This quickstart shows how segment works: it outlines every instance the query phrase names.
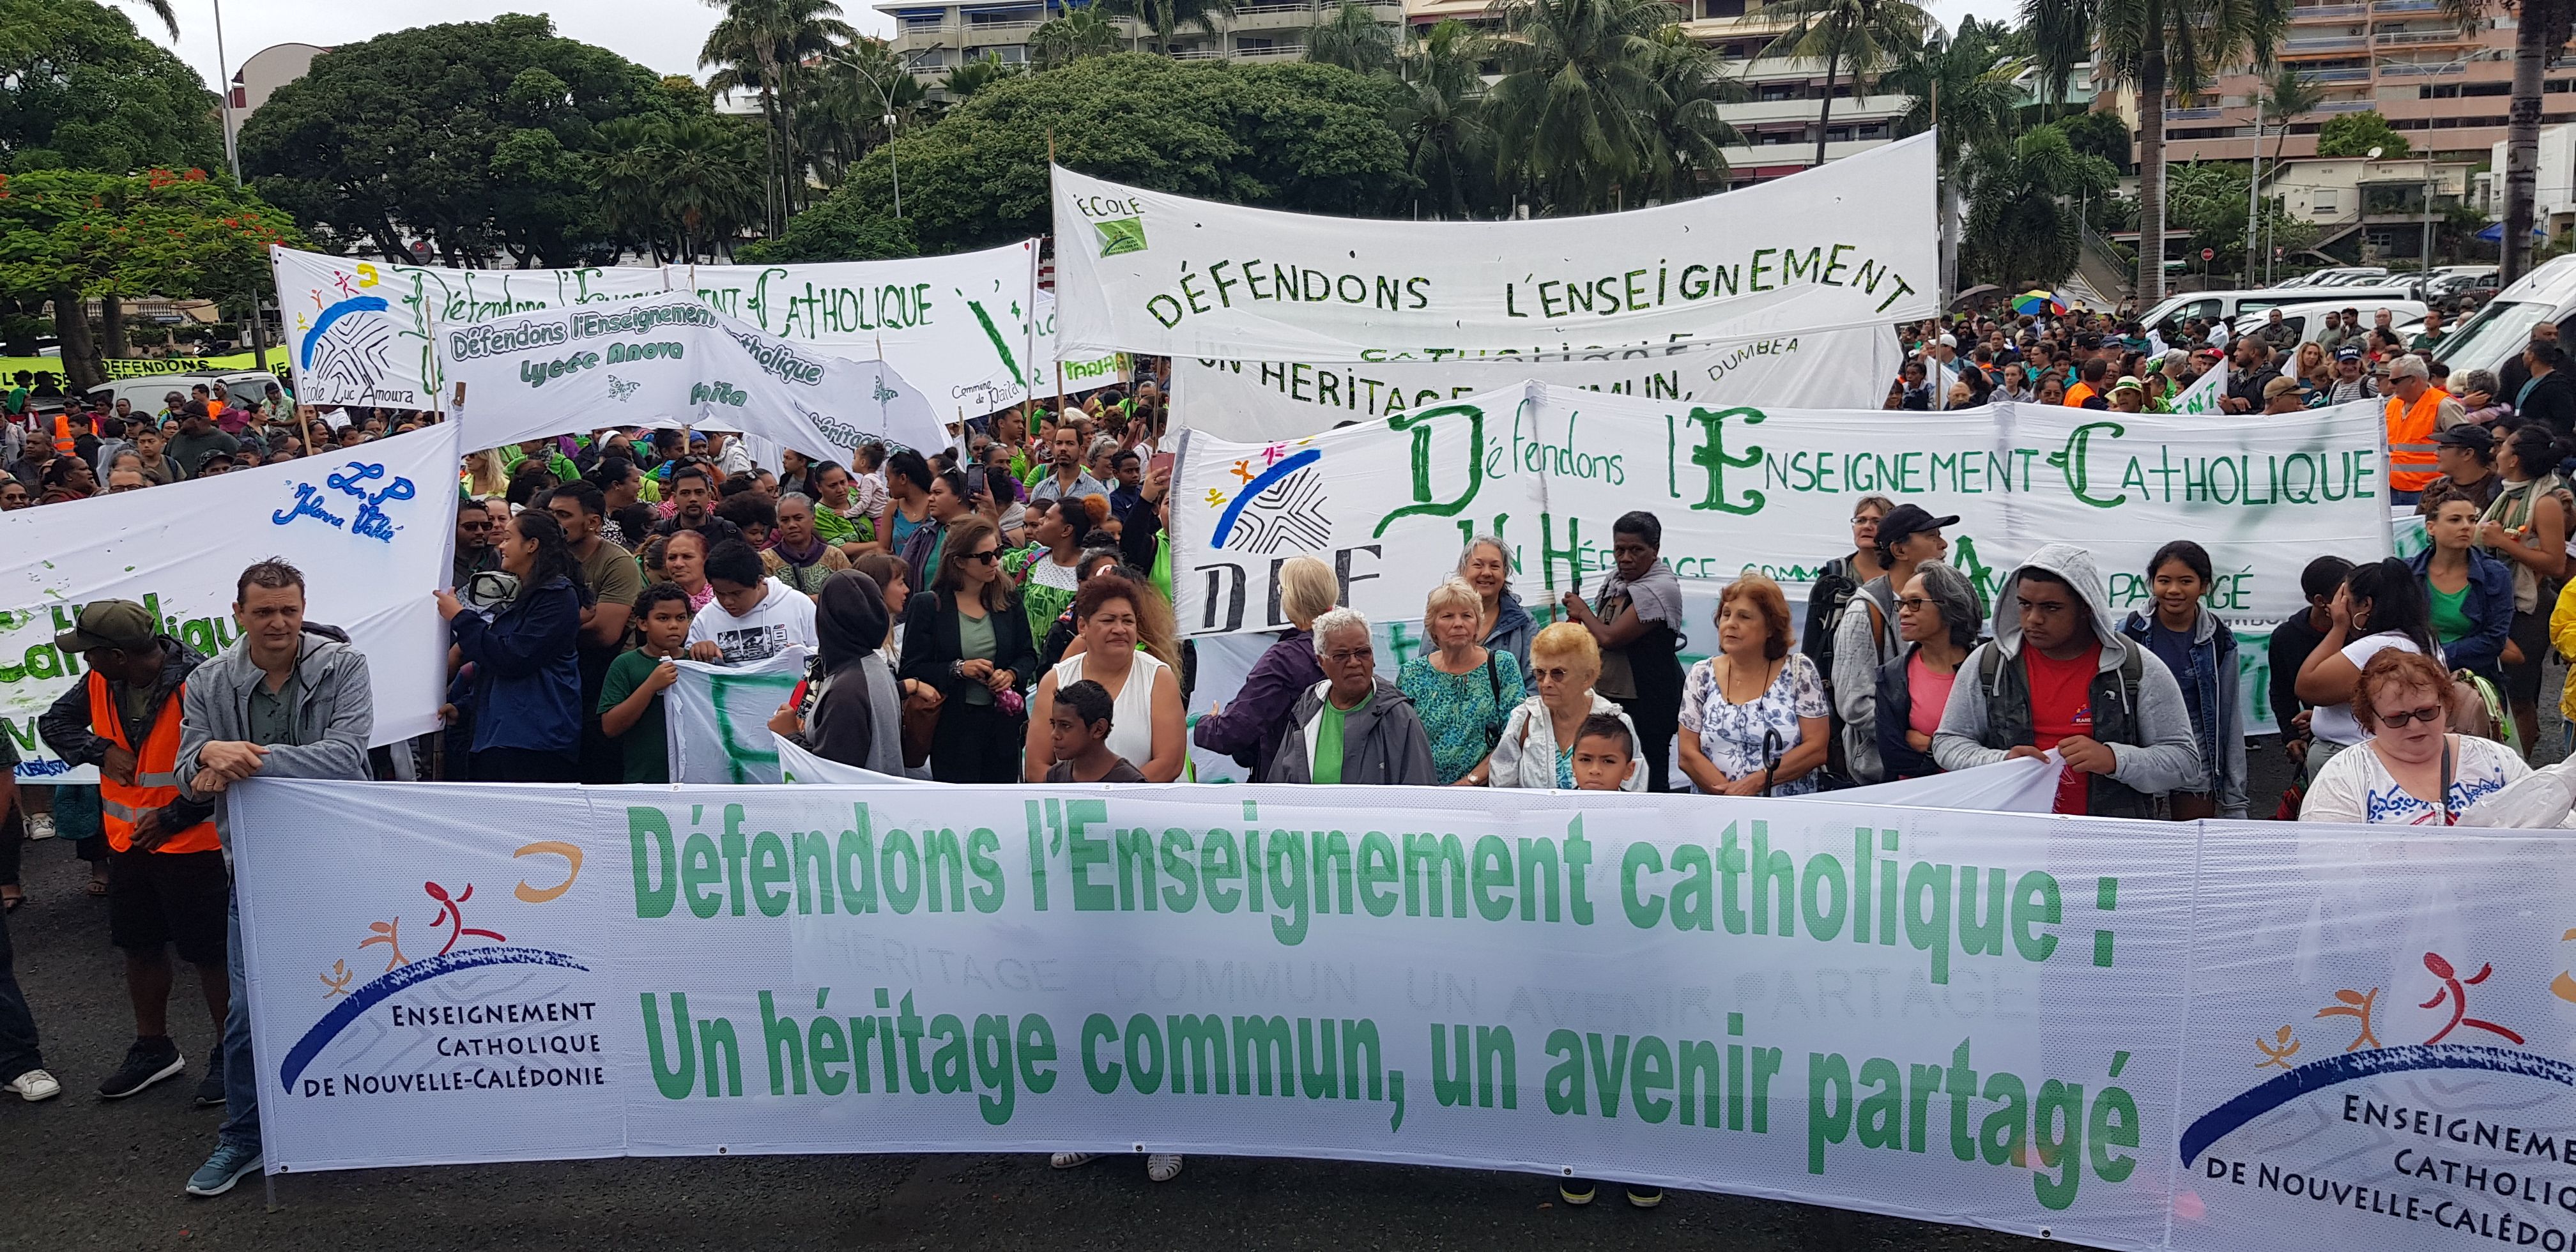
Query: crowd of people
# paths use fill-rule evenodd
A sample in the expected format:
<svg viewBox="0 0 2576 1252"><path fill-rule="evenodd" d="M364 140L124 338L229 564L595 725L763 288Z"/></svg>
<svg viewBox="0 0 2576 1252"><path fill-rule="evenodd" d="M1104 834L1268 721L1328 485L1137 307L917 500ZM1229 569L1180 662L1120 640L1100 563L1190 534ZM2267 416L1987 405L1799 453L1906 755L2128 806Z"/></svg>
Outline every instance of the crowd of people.
<svg viewBox="0 0 2576 1252"><path fill-rule="evenodd" d="M1451 575L1423 590L1418 647L1385 672L1370 620L1344 602L1333 568L1303 555L1278 567L1279 633L1226 701L1192 720L1197 654L1174 623L1166 509L1171 477L1162 387L1147 365L1132 388L998 412L940 452L862 447L848 465L789 453L773 470L722 431L605 430L472 453L461 468L451 587L433 593L449 632L447 726L406 763L371 748L366 661L338 630L306 621L303 575L276 560L249 564L237 584L238 642L201 657L126 600L88 603L55 647L82 657L87 676L40 719L44 744L101 783L52 789L50 820L92 865L132 994L136 1040L98 1094L122 1099L187 1070L166 1011L176 958L195 967L212 1034L196 1097L227 1112L191 1193L219 1194L258 1166L261 1148L220 792L250 776L616 783L668 782L665 702L683 661L745 666L805 647L808 667L769 727L823 758L874 772L958 783L1187 781L1192 748L1232 759L1252 781L1797 796L2043 757L2056 767L2055 812L2148 819L2250 816L2237 635L2206 604L2217 577L2202 545L2178 536L2135 573L2149 602L2121 613L2091 551L2059 542L2031 553L1986 596L1947 556L1955 516L1874 494L1854 505L1851 549L1822 561L1799 617L1781 584L1749 571L1725 586L1708 621L1691 621L1655 513L1617 517L1608 567L1592 589L1525 604L1502 538L1467 539ZM2576 585L2568 584L2567 361L2544 324L2509 377L2449 377L2423 350L2380 327L2289 352L2262 328L2157 330L2080 316L1962 320L1923 329L1889 406L1930 410L2001 399L2159 412L2229 353L2220 421L2367 399L2385 406L2394 496L2423 510L2430 545L2410 560L2317 558L2301 579L2310 609L2271 635L2269 700L2302 781L2277 816L2349 822L2449 823L2528 774L2548 652L2576 649ZM70 409L53 427L10 421L11 508L164 484L301 454L313 414L197 392L152 415ZM0 923L0 1086L32 1101L59 1093L7 965ZM21 806L8 784L0 906L16 907ZM403 415L347 414L334 442L359 443L416 425ZM1177 1176L1180 1157L1154 1155L1149 1177Z"/></svg>

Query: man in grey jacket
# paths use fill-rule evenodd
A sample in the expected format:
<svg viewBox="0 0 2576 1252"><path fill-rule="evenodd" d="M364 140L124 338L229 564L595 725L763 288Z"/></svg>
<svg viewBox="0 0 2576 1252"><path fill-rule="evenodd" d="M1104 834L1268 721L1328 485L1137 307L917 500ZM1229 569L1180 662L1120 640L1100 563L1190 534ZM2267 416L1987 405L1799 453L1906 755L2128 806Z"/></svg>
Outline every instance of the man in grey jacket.
<svg viewBox="0 0 2576 1252"><path fill-rule="evenodd" d="M238 579L234 613L242 635L230 649L192 672L185 691L177 774L185 797L214 804L218 831L229 851L235 837L218 793L249 776L367 780L372 698L367 661L340 631L304 623L305 587L299 570L273 558L249 566ZM219 1195L262 1164L262 1155L236 881L229 911L231 1001L223 1038L227 1111L213 1155L187 1182L188 1194Z"/></svg>
<svg viewBox="0 0 2576 1252"><path fill-rule="evenodd" d="M2180 685L2161 661L2117 631L2090 552L2069 544L2043 546L2003 581L1994 606L1994 638L1971 652L1962 665L1933 741L1933 755L1943 770L1957 771L2057 749L2066 761L2054 812L2137 818L2157 818L2161 796L2206 790L2205 775Z"/></svg>
<svg viewBox="0 0 2576 1252"><path fill-rule="evenodd" d="M1298 697L1291 708L1287 730L1263 776L1267 781L1304 784L1438 785L1427 734L1409 697L1374 673L1374 656L1368 620L1354 609L1338 608L1318 616L1313 622L1314 645L1325 677Z"/></svg>

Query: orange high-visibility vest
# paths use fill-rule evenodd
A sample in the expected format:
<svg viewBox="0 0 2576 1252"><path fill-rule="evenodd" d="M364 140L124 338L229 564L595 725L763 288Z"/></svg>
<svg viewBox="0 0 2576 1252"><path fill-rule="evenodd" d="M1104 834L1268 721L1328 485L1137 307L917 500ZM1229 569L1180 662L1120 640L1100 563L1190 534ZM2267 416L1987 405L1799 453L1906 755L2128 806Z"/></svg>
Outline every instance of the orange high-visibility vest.
<svg viewBox="0 0 2576 1252"><path fill-rule="evenodd" d="M2391 490L2421 492L2440 472L2436 462L2436 448L2430 439L2436 432L2438 410L2444 396L2430 387L2410 408L2399 397L2390 397L2384 409L2384 423L2390 458L2389 479Z"/></svg>
<svg viewBox="0 0 2576 1252"><path fill-rule="evenodd" d="M57 414L55 418L54 442L56 454L60 456L74 455L76 448L73 437L70 432L67 412Z"/></svg>
<svg viewBox="0 0 2576 1252"><path fill-rule="evenodd" d="M86 677L94 732L136 755L133 783L118 783L102 775L100 779L103 824L111 849L122 853L132 847L134 825L143 815L172 803L182 795L175 769L183 725L182 706L184 687L171 691L140 748L127 743L123 719L107 679L93 670ZM153 850L173 854L219 850L220 840L211 818L181 831L173 832Z"/></svg>
<svg viewBox="0 0 2576 1252"><path fill-rule="evenodd" d="M2098 394L2088 383L2078 381L2069 386L2066 390L2063 402L2063 407L2082 407L2084 401Z"/></svg>

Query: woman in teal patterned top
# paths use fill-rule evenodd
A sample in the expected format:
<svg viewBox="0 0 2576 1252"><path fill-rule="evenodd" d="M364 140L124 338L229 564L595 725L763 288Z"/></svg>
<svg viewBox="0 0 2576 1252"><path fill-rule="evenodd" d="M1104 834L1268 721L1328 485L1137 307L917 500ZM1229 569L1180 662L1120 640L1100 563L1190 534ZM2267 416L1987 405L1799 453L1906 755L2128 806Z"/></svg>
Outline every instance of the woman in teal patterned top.
<svg viewBox="0 0 2576 1252"><path fill-rule="evenodd" d="M1470 585L1454 577L1433 590L1426 605L1425 632L1434 650L1405 662L1399 670L1398 687L1413 700L1431 745L1436 777L1441 784L1480 783L1483 766L1512 709L1524 699L1523 677L1513 655L1481 645L1483 600Z"/></svg>

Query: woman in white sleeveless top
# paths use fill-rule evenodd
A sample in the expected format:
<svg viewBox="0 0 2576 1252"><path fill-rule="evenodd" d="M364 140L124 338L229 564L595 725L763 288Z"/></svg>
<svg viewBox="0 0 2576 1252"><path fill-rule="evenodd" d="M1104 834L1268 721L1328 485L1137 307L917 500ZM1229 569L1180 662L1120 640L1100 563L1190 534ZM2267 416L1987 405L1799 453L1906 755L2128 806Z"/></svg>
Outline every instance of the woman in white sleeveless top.
<svg viewBox="0 0 2576 1252"><path fill-rule="evenodd" d="M1186 718L1176 673L1159 659L1138 649L1137 589L1123 577L1104 571L1083 582L1072 606L1083 648L1046 672L1033 698L1024 759L1024 781L1041 782L1054 761L1048 726L1057 689L1087 679L1110 691L1115 709L1107 746L1153 782L1170 782L1180 777L1187 748Z"/></svg>

